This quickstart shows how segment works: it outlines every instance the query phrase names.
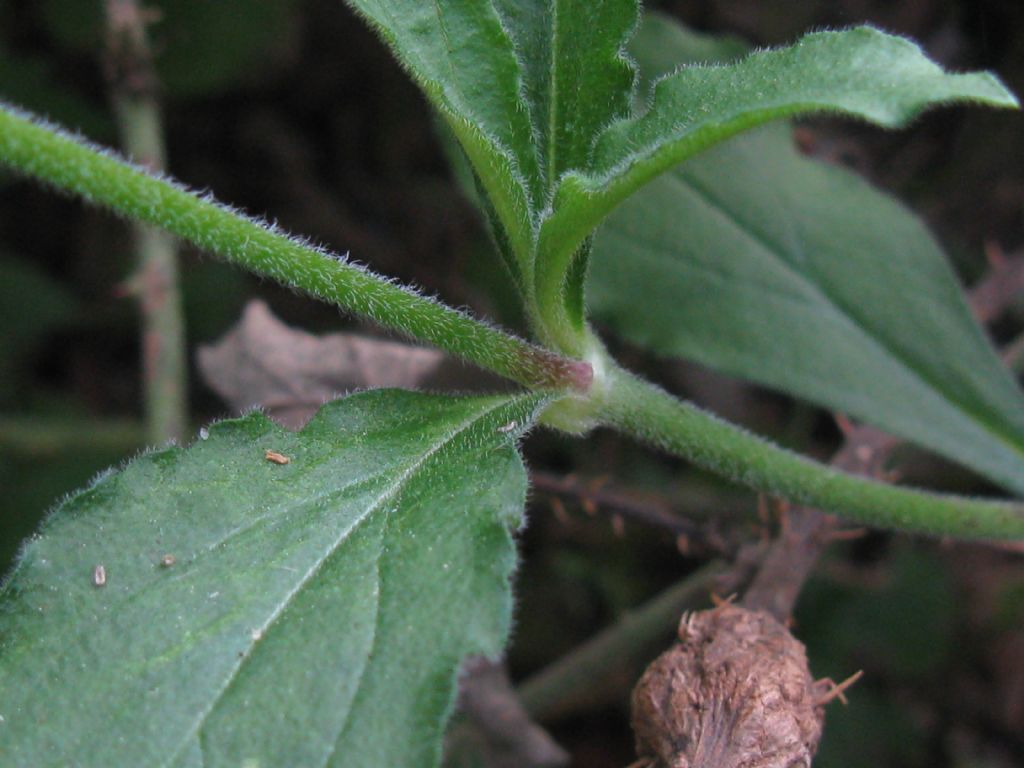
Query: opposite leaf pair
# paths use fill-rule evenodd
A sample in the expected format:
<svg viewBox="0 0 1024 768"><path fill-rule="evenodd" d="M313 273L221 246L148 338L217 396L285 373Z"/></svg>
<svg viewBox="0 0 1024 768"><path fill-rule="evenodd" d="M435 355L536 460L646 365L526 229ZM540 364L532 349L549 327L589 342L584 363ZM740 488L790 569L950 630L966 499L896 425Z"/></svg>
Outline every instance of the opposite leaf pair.
<svg viewBox="0 0 1024 768"><path fill-rule="evenodd" d="M574 431L602 423L665 447L735 479L886 525L963 535L1021 535L1024 519L1019 506L933 496L841 476L765 443L640 381L617 366L585 324L583 289L592 242L596 256L591 295L599 316L664 353L694 355L862 415L962 461L1016 491L1024 490L1022 398L965 312L954 282L928 237L900 210L841 173L805 165L776 133L755 135L642 190L648 202L618 209L604 230L595 229L625 199L693 153L766 120L804 112L839 111L890 125L902 123L929 104L962 98L1009 106L1014 100L988 75L945 75L908 42L867 29L813 35L791 49L753 55L734 67L687 67L665 77L631 117L633 73L621 50L637 22L635 2L407 2L352 2L373 22L449 124L473 167L496 237L541 349L88 147L13 110L0 110L0 162L126 215L155 224L236 263L447 350L538 391L492 398L438 397L391 391L364 393L327 406L301 434L285 433L257 415L217 426L191 448L150 453L62 505L26 550L2 592L0 754L18 764L202 764L423 765L436 761L459 662L466 653L498 653L509 624L512 543L525 495L525 476L513 442L541 415ZM839 236L853 243L830 253L820 243L842 218L828 208L807 219L800 211L807 186L815 196L846 195L857 202ZM860 248L877 248L879 220L913 246L907 262L879 255L865 271ZM667 291L654 308L664 318L654 324L635 313L636 291ZM674 62L688 59L674 28L656 20L638 37L638 58L651 34L681 45ZM784 360L755 362L788 335L814 346L789 345ZM831 376L823 353L855 355L843 375ZM951 319L951 355L930 340ZM903 300L900 312L883 314L895 291ZM108 575L102 588L90 579L97 565ZM760 168L765 177L753 185L742 175ZM268 450L290 459L285 465L265 460ZM890 407L878 401L896 395L909 401ZM750 194L769 188L783 200Z"/></svg>

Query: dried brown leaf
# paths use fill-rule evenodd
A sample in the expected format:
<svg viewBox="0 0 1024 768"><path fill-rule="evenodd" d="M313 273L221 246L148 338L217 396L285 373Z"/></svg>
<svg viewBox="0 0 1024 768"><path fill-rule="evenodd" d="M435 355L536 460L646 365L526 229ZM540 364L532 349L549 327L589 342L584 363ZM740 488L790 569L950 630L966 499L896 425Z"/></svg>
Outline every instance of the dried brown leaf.
<svg viewBox="0 0 1024 768"><path fill-rule="evenodd" d="M493 379L465 368L436 350L349 333L316 336L290 327L277 319L263 301L249 301L239 323L217 343L200 347L198 354L198 368L205 382L238 412L258 405L286 427L299 428L325 402L349 390L383 387L469 389L469 382L493 384Z"/></svg>

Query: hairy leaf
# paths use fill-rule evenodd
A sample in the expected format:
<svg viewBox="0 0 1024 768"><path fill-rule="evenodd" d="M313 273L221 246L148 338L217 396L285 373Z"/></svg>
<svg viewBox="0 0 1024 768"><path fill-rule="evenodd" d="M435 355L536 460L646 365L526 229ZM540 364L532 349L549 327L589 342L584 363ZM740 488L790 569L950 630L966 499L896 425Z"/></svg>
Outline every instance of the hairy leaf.
<svg viewBox="0 0 1024 768"><path fill-rule="evenodd" d="M639 8L635 0L496 0L496 4L515 43L523 74L523 91L529 104L545 183L545 207L564 172L589 169L596 138L610 123L628 116L634 83L634 68L623 48L636 27ZM588 253L585 246L575 256L580 268L566 291L576 336L583 323L583 280ZM533 286L525 289L532 296Z"/></svg>
<svg viewBox="0 0 1024 768"><path fill-rule="evenodd" d="M634 342L666 355L686 357L849 413L971 467L1016 492L1024 492L1024 398L973 319L942 253L923 225L900 204L848 172L799 156L785 126L770 126L731 141L685 163L637 194L612 215L597 237L588 297L596 318ZM656 21L658 28L659 57L673 36ZM688 57L684 39L675 38L679 59ZM638 48L638 59L651 60Z"/></svg>
<svg viewBox="0 0 1024 768"><path fill-rule="evenodd" d="M635 70L623 49L637 22L638 6L636 0L493 0L514 43L521 64L524 94L529 104L547 188L552 189L565 171L588 168L595 139L611 122L628 114Z"/></svg>
<svg viewBox="0 0 1024 768"><path fill-rule="evenodd" d="M453 398L380 389L327 405L301 433L286 432L258 414L214 425L193 447L149 453L65 502L29 545L0 596L0 755L5 765L299 765L430 765L436 763L459 660L469 653L496 654L506 637L511 604L508 579L515 560L509 529L519 525L526 479L514 443L540 404L537 395Z"/></svg>
<svg viewBox="0 0 1024 768"><path fill-rule="evenodd" d="M467 155L487 198L484 207L495 226L503 254L526 298L532 295L535 223L550 204L551 195L565 171L589 169L596 140L609 124L628 115L634 77L633 68L623 49L637 22L637 0L440 0L428 4L401 0L348 0L376 28L446 120Z"/></svg>
<svg viewBox="0 0 1024 768"><path fill-rule="evenodd" d="M973 101L999 106L1015 106L1015 98L988 73L949 74L925 57L912 42L866 27L843 31L810 34L789 48L758 52L734 64L683 67L654 82L649 108L639 116L612 124L598 139L590 171L565 174L559 185L551 214L541 227L538 249L545 257L538 263L538 296L542 303L557 301L576 249L614 207L654 178L684 160L740 132L781 117L817 112L834 112L861 118L889 128L903 125L930 105L953 101Z"/></svg>
<svg viewBox="0 0 1024 768"><path fill-rule="evenodd" d="M544 195L541 168L535 145L530 113L522 91L520 64L513 43L492 3L475 0L437 0L428 3L415 0L347 0L351 5L371 23L448 123L466 153L508 237L524 274L529 274L529 259L532 252L533 212L539 208Z"/></svg>

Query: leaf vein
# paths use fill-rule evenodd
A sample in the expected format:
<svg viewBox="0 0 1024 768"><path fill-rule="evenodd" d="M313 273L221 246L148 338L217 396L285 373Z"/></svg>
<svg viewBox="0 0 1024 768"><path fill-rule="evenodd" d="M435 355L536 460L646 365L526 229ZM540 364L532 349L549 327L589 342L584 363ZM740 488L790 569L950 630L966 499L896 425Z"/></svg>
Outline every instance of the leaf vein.
<svg viewBox="0 0 1024 768"><path fill-rule="evenodd" d="M359 525L401 490L425 463L464 432L493 412L516 401L503 399L485 407L444 435L433 445L401 472L393 483L382 492L359 518L332 541L323 556L319 557L271 612L267 619L257 630L262 635L267 633L303 588L320 570L331 552L335 551ZM234 683L240 671L249 660L250 656L245 654L233 667L217 693L211 697L209 705L198 715L181 740L179 747L171 752L163 765L170 766L197 735L215 708ZM348 720L347 712L339 732L343 733ZM377 636L375 626L374 643Z"/></svg>

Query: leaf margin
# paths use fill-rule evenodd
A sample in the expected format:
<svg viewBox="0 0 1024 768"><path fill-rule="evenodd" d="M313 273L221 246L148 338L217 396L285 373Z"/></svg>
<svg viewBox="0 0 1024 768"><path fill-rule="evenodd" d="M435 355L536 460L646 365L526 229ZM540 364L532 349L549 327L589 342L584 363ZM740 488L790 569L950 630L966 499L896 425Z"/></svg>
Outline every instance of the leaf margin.
<svg viewBox="0 0 1024 768"><path fill-rule="evenodd" d="M538 411L552 399L550 394L540 393L514 393L510 395L486 396L474 396L466 398L448 398L441 396L406 392L399 390L374 390L354 395L328 405L306 428L318 429L318 420L323 421L325 412L330 408L338 409L344 407L346 402L366 405L366 398L375 398L374 403L388 397L393 391L405 397L432 399L436 401L448 400L473 401L486 405L488 410L474 414L470 430L483 430L491 444L503 446L501 450L511 449L522 481L521 492L517 501L512 504L520 510L510 517L508 510L494 520L495 525L505 531L503 535L511 548L510 527L515 528L521 523L522 508L526 492L526 479L521 459L514 447L536 419ZM67 512L97 496L109 491L109 482L120 478L133 467L142 467L178 461L198 444L209 450L219 440L242 429L254 428L258 432L277 436L278 441L286 434L299 435L303 433L288 433L270 422L258 411L241 418L223 421L211 426L203 439L188 448L169 447L144 453L134 461L127 463L121 471L111 470L102 474L89 486L75 493L62 503L47 520L43 533L44 538L51 531L58 520L69 518ZM36 543L27 545L27 551L19 559L18 564L0 587L0 595L4 596L0 611L10 629L11 601L22 591L21 574L29 561L33 547L38 548L40 539L36 536ZM85 573L77 575L76 582L87 598L101 599L111 595L110 586L102 587L82 586L87 577ZM483 445L477 437L468 434L464 426L451 433L436 451L432 450L422 464L436 453L441 457L452 437L466 435L476 450ZM507 574L499 579L505 594L502 604L505 618L502 637L506 637L512 604ZM263 459L261 449L257 458L254 451L266 442L265 436L249 441L256 443L250 452L265 472L287 471L289 467L274 467ZM441 722L449 716L454 700L454 684L459 669L450 669L447 706ZM180 560L175 566L162 569L157 565L152 566L158 577L177 577L185 565L184 560ZM10 661L12 657L10 630L1 635L0 649L4 650L0 657ZM2 714L7 715L0 736L10 737L11 727L18 721L11 710L5 707ZM126 578L125 568L119 567L109 572L117 590L120 586L117 581ZM476 646L464 650L465 653L496 653L501 649L493 646L483 647ZM250 650L263 641L255 631L251 641L244 653L247 660ZM75 758L89 764L85 751L74 750ZM435 753L439 750L443 730L439 727L436 733ZM515 559L510 548L507 560L508 567L514 567ZM505 423L504 419L510 412L520 414L510 422ZM176 756L163 754L165 761L158 764L170 764ZM179 746L188 753L192 748L187 739ZM0 753L8 754L2 743L8 738L0 738ZM66 696L74 696L74 692L65 689L61 692ZM38 641L34 638L30 638L32 648ZM99 520L101 531L105 521ZM94 691L92 701L99 694ZM75 628L81 631L88 631L80 627ZM108 764L98 760L96 764ZM82 706L76 703L72 706Z"/></svg>
<svg viewBox="0 0 1024 768"><path fill-rule="evenodd" d="M863 119L889 129L904 126L931 106L957 102L977 103L997 107L1018 108L1019 102L994 75L986 72L948 73L925 56L914 42L866 25L842 31L810 33L790 46L751 53L734 63L682 67L653 81L648 110L610 125L598 140L596 150L604 169L598 172L570 172L564 175L555 194L551 210L540 225L535 289L541 306L557 308L553 325L566 324L569 314L562 303L565 282L578 249L616 206L651 180L694 155L730 137L768 121L811 113L823 113ZM781 106L753 108L740 103L733 118L716 123L714 117L692 124L681 122L669 129L683 131L659 142L656 135L645 144L630 136L630 128L641 130L663 116L659 110L672 97L685 95L694 84L688 80L735 79L742 91L756 81L742 82L745 71L758 68L765 60L795 67L795 72L783 70L785 78L802 75L800 58L810 46L840 46L850 40L895 47L906 60L902 64L923 69L922 78L936 80L936 93L923 95L902 105L863 107L843 104L832 92L839 83L828 82L832 68L825 67L826 82L819 86L823 94L810 101L791 101ZM895 87L911 89L917 86L901 80ZM715 88L716 97L721 98L722 88ZM630 150L632 142L640 145Z"/></svg>

